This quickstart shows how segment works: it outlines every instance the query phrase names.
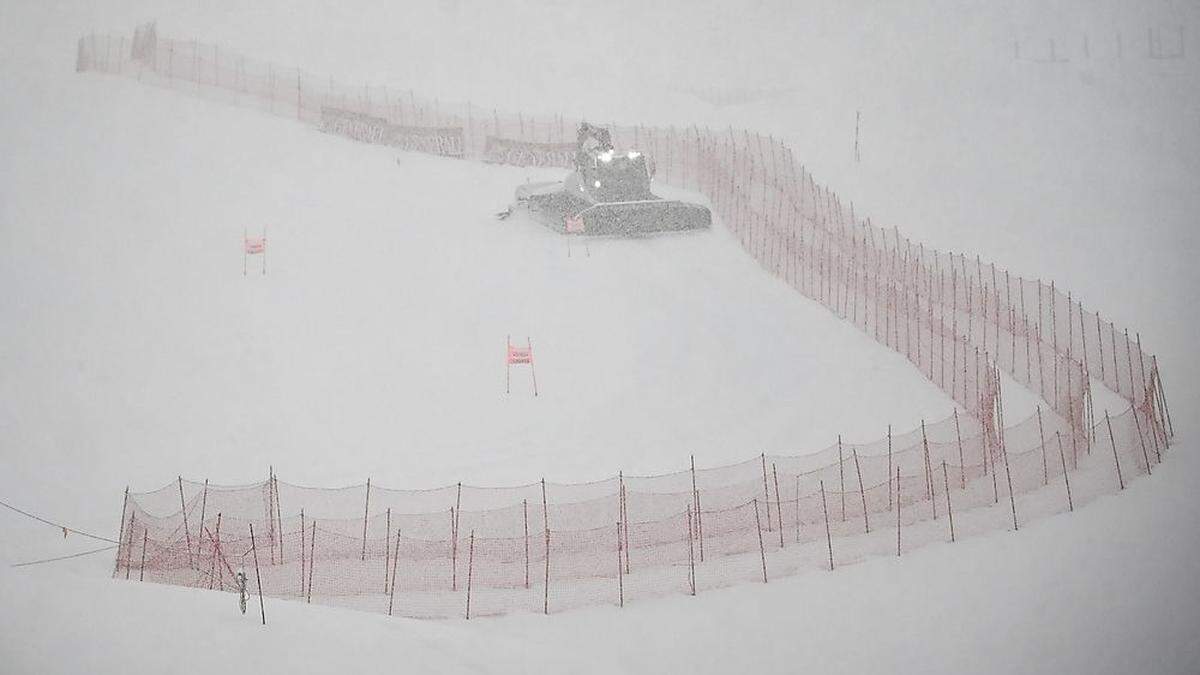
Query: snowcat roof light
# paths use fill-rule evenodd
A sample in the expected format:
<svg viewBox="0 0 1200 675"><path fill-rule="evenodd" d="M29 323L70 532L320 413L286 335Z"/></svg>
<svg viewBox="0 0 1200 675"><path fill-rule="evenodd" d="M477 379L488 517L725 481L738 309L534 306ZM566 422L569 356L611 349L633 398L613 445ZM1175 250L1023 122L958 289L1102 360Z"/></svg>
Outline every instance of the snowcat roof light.
<svg viewBox="0 0 1200 675"><path fill-rule="evenodd" d="M606 150L598 155L599 160L606 163L611 162L613 158L613 150Z"/></svg>

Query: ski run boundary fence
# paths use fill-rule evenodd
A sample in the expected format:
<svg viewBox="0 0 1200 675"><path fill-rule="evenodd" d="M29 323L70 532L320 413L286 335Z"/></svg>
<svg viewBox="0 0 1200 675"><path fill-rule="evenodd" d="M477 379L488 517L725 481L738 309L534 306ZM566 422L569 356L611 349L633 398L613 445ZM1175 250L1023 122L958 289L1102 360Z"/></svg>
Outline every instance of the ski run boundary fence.
<svg viewBox="0 0 1200 675"><path fill-rule="evenodd" d="M979 258L933 250L857 216L835 193L820 185L782 142L747 131L612 125L616 146L639 148L655 159L658 180L704 194L723 223L766 271L906 358L959 406L963 414L898 432L881 424L878 442L836 445L799 456L761 454L736 464L701 469L681 460L681 472L649 476L621 475L577 485L539 481L509 488L455 485L425 490L398 490L371 483L328 490L289 484L272 474L261 483L231 487L178 479L155 492L125 492L115 577L231 591L236 568L257 553L262 594L412 617L436 618L558 611L775 579L810 569L830 569L877 555L900 555L924 544L1005 529L1086 503L1156 469L1174 436L1157 360L1133 337L1052 283L1020 278ZM77 71L121 74L150 84L299 119L334 135L428 153L520 165L568 166L576 119L502 114L470 105L447 105L384 88L352 87L196 42L161 39L149 23L131 38L90 34L78 40ZM1000 373L1043 399L1035 415L1010 424L1005 417ZM1124 410L1096 411L1090 393L1095 382L1124 398Z"/></svg>

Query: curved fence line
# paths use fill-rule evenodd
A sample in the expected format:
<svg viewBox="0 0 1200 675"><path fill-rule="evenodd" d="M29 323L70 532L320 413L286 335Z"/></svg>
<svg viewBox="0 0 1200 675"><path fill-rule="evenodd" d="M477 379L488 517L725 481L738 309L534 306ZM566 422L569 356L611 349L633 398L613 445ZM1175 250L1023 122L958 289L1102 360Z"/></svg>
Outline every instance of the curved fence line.
<svg viewBox="0 0 1200 675"><path fill-rule="evenodd" d="M761 455L738 463L648 476L619 475L585 483L538 482L508 487L453 485L427 489L393 489L367 484L327 490L288 484L273 475L259 485L227 486L183 480L125 498L114 576L229 590L235 569L257 548L264 594L420 617L449 617L553 610L700 590L845 564L873 555L899 554L927 543L1006 528L1121 490L1135 476L1151 473L1170 443L1172 430L1157 361L1131 336L1050 283L1022 279L980 259L933 250L859 217L832 192L818 183L782 142L747 131L610 125L615 144L640 149L654 159L658 180L702 193L742 246L766 271L903 356L967 413L867 443L838 443L809 455ZM153 84L296 118L348 139L443 155L542 166L563 166L576 119L501 114L471 105L445 105L386 88L352 87L199 43L160 39L148 24L132 38L90 35L79 40L76 70L123 74ZM1037 394L1047 405L1025 420L1006 424L1000 372ZM1093 381L1121 395L1130 406L1115 417L1093 410Z"/></svg>

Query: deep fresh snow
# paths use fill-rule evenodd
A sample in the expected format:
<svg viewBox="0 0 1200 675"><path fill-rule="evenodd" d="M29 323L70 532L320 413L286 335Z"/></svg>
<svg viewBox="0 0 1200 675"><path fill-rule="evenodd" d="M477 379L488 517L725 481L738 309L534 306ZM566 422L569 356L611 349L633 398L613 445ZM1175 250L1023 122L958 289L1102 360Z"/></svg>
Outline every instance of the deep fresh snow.
<svg viewBox="0 0 1200 675"><path fill-rule="evenodd" d="M365 479L392 486L587 480L623 470L645 473L740 460L759 452L819 449L840 432L857 441L948 414L952 404L900 358L764 275L723 231L646 241L592 243L589 257L530 222L493 220L516 184L548 173L396 153L323 135L309 127L116 78L73 73L74 38L90 29L128 32L135 22L157 17L161 34L212 40L279 62L509 109L583 113L600 120L745 126L784 136L807 166L876 220L940 247L982 254L1021 273L1052 278L1107 315L1136 327L1161 363L1180 442L1161 469L1124 493L1024 529L823 573L630 606L472 622L418 622L270 601L265 632L235 614L227 596L109 581L110 554L0 572L0 653L16 672L159 671L308 672L410 666L432 671L778 672L876 670L1098 672L1199 670L1200 580L1195 531L1195 346L1200 154L1199 20L1194 4L1022 6L943 12L933 3L859 10L707 7L615 8L576 20L572 6L481 8L445 1L418 8L218 7L0 5L0 287L0 498L79 528L113 536L124 485L150 490L181 474L226 483L261 480L270 464L288 482L335 486ZM3 564L70 553L97 546L3 511ZM1173 63L1138 57L1133 42L1149 25L1189 24L1189 59ZM1012 60L1012 40L1036 45L1091 34L1093 59L1051 65ZM530 399L526 372L514 371L514 395L503 396L503 340L533 336L541 397ZM240 236L268 223L268 275L241 277ZM742 105L712 106L686 92L706 86L784 91ZM862 163L852 160L854 110L864 111ZM1116 29L1131 43L1121 61L1101 50ZM669 38L655 28L669 21L682 27Z"/></svg>

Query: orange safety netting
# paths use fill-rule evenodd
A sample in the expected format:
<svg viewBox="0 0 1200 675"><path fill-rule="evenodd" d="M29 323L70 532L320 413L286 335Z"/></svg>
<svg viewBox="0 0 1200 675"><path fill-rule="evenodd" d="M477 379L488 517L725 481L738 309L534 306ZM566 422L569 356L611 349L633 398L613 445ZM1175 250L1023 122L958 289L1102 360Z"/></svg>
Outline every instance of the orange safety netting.
<svg viewBox="0 0 1200 675"><path fill-rule="evenodd" d="M905 357L965 412L866 444L842 444L797 456L760 455L736 464L651 476L617 476L578 485L540 482L497 488L457 485L425 490L396 490L370 484L327 490L291 485L274 477L245 487L178 481L156 491L127 494L114 576L231 591L234 572L257 554L263 594L417 617L450 617L564 609L708 589L851 563L872 555L896 555L927 543L1016 526L1023 521L1071 509L1153 470L1171 441L1172 429L1156 360L1135 339L1051 284L1019 278L992 263L931 249L858 217L833 192L819 185L782 142L745 131L612 125L614 144L641 149L655 161L658 180L703 193L721 220L765 270ZM446 105L385 88L351 87L195 42L161 39L147 25L131 39L91 34L79 40L76 70L112 73L302 120L355 140L438 154L526 165L567 166L576 120L501 114L470 105ZM1005 421L1000 372L1044 399L1046 406L1028 419ZM1090 393L1095 382L1119 394L1130 406L1117 416L1095 414Z"/></svg>

